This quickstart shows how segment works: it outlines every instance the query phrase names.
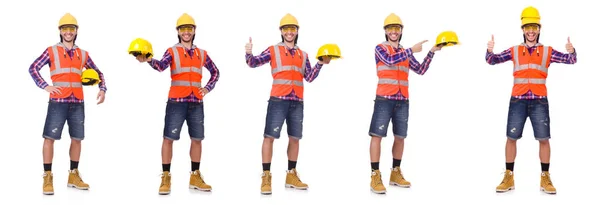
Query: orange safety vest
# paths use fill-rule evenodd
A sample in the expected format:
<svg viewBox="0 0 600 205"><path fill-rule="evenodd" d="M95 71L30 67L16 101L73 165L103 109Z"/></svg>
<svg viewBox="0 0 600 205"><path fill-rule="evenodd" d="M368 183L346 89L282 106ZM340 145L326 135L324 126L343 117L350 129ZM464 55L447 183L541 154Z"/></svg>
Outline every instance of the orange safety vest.
<svg viewBox="0 0 600 205"><path fill-rule="evenodd" d="M378 82L376 94L381 96L388 95L395 95L400 91L403 96L407 98L409 97L408 85L409 85L408 79L410 67L409 58L403 61L390 66L386 65L384 62L380 61L377 64L377 70ZM386 41L378 45L384 48L388 51L389 55L393 55L397 53L390 43ZM400 47L402 52L405 48Z"/></svg>
<svg viewBox="0 0 600 205"><path fill-rule="evenodd" d="M171 85L168 97L171 98L180 98L189 96L192 92L199 100L203 98L202 94L200 94L202 75L202 69L206 61L206 52L203 50L198 48L194 48L194 52L195 56L190 56L182 45L178 43L174 46L168 49L168 51L172 57L172 61L170 66L171 76Z"/></svg>
<svg viewBox="0 0 600 205"><path fill-rule="evenodd" d="M61 43L48 47L50 62L50 73L53 86L61 87L61 94L50 94L50 98L66 98L73 94L78 99L82 100L84 96L81 78L82 71L85 66L88 56L87 52L84 50L79 48L75 48L74 56L70 57L66 52L65 47Z"/></svg>
<svg viewBox="0 0 600 205"><path fill-rule="evenodd" d="M307 53L296 47L297 51L295 56L290 55L284 43L279 43L269 47L269 50L271 57L270 63L273 80L271 92L271 96L284 96L290 94L293 90L297 96L302 99L304 90L303 86L304 76L306 64L306 60L308 57Z"/></svg>
<svg viewBox="0 0 600 205"><path fill-rule="evenodd" d="M513 57L513 74L514 78L513 83L512 95L517 96L525 94L530 90L536 95L541 96L547 96L546 80L550 63L552 47L539 44L535 45L537 46L535 53L530 54L524 43L513 47L511 50L511 54Z"/></svg>

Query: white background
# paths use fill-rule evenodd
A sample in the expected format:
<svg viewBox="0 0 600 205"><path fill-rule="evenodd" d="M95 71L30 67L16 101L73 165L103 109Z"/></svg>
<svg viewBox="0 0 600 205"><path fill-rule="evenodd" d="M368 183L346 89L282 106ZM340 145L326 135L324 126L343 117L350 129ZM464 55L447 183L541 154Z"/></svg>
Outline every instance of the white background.
<svg viewBox="0 0 600 205"><path fill-rule="evenodd" d="M191 203L222 204L226 202L278 204L302 204L330 199L343 202L422 204L428 202L526 203L526 201L562 204L576 200L591 200L597 186L597 145L599 141L596 125L599 112L595 91L598 72L594 50L597 37L592 19L600 18L589 1L466 1L366 1L352 5L345 1L176 1L162 2L136 1L23 1L0 5L4 49L0 50L4 62L0 88L3 95L0 153L2 165L0 169L0 204L104 204L108 203L175 204ZM198 26L195 43L206 50L221 71L221 77L214 90L205 98L206 136L200 170L214 189L211 195L187 191L190 166L188 129L184 126L182 140L175 143L172 169L173 183L171 196L158 196L161 167L160 151L166 101L170 79L168 72L159 73L126 54L131 40L141 37L152 42L157 59L176 42L175 22L184 11L194 17ZM59 41L58 20L66 12L73 13L81 26L76 44L88 51L105 76L108 88L105 104L95 105L96 87L86 88L86 133L80 165L83 179L91 185L90 191L71 190L66 188L69 140L66 125L62 140L55 143L55 196L42 196L42 132L46 113L48 93L36 87L26 70L47 46ZM542 16L541 42L563 52L568 36L578 52L578 63L574 65L551 64L548 83L552 128L552 156L550 172L559 194L551 196L539 192L540 169L538 147L528 120L518 151L515 170L517 190L506 194L496 194L494 188L500 183L504 166L505 127L512 79L511 62L494 66L485 64L484 52L491 35L495 35L497 53L521 42L520 13L528 5L537 6ZM306 85L305 120L298 167L301 177L311 188L306 192L284 189L287 138L284 131L281 139L276 141L272 168L274 192L272 196L260 197L261 144L271 79L268 65L252 70L244 62L244 46L250 35L253 39L255 55L280 40L278 28L280 18L288 12L296 16L301 24L299 46L310 54L313 65L318 47L326 43L338 43L345 58L325 66L317 80ZM410 189L388 187L388 195L370 194L369 138L368 132L377 80L374 62L374 46L384 40L383 20L391 12L398 14L406 24L401 44L408 47L422 40L430 40L416 57L421 61L439 33L445 30L457 31L462 45L441 50L435 56L429 72L422 76L411 73L411 101L409 131L402 167L406 178L414 184ZM385 184L390 178L392 137L383 140L381 164ZM50 82L47 65L42 72L46 80Z"/></svg>

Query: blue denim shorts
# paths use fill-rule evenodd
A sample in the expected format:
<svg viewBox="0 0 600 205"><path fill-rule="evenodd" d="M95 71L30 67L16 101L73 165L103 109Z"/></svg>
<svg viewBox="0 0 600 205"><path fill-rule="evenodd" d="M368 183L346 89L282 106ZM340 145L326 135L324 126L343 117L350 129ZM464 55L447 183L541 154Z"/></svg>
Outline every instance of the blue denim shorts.
<svg viewBox="0 0 600 205"><path fill-rule="evenodd" d="M408 123L409 113L409 100L390 100L379 96L378 95L374 101L374 109L371 121L369 133L370 136L385 137L387 136L388 127L391 121L392 123L394 136L400 138L406 138L407 136Z"/></svg>
<svg viewBox="0 0 600 205"><path fill-rule="evenodd" d="M514 97L511 97L507 122L507 129L506 133L507 137L516 140L521 139L525 123L528 117L532 125L535 139L538 140L545 140L550 139L550 128L549 105L547 98L541 99L535 99L531 100L525 99L518 99Z"/></svg>
<svg viewBox="0 0 600 205"><path fill-rule="evenodd" d="M61 139L61 137L65 123L66 121L68 124L69 134L72 139L83 140L85 135L84 132L84 119L85 121L84 103L64 103L52 101L49 101L45 123L43 131L43 137L48 139L59 140Z"/></svg>
<svg viewBox="0 0 600 205"><path fill-rule="evenodd" d="M297 101L285 100L274 97L271 97L268 102L268 105L266 119L264 134L264 137L269 137L279 139L283 124L286 122L288 137L292 137L298 139L302 139L303 125L303 101Z"/></svg>
<svg viewBox="0 0 600 205"><path fill-rule="evenodd" d="M187 122L187 126L189 135L192 140L203 140L205 136L204 135L204 118L203 103L181 102L168 101L167 103L165 117L164 133L164 137L175 141L180 139L180 135L184 122Z"/></svg>

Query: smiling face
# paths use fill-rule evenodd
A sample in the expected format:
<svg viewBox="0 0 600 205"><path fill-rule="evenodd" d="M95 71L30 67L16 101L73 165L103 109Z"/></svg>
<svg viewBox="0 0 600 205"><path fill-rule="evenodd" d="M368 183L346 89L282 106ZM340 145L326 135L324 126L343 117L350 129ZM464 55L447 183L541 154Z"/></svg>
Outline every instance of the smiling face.
<svg viewBox="0 0 600 205"><path fill-rule="evenodd" d="M527 24L522 27L523 33L527 42L534 43L536 43L540 32L540 26L537 24Z"/></svg>
<svg viewBox="0 0 600 205"><path fill-rule="evenodd" d="M73 25L65 25L60 27L60 34L64 42L73 42L77 33L77 27Z"/></svg>
<svg viewBox="0 0 600 205"><path fill-rule="evenodd" d="M281 27L281 34L285 42L292 43L294 43L298 33L298 27L297 27L293 25L288 25Z"/></svg>
<svg viewBox="0 0 600 205"><path fill-rule="evenodd" d="M178 34L182 42L191 42L195 34L195 27L191 25L183 25L178 28Z"/></svg>
<svg viewBox="0 0 600 205"><path fill-rule="evenodd" d="M385 28L385 32L387 37L389 41L394 42L398 42L402 33L402 26L398 25L390 25Z"/></svg>

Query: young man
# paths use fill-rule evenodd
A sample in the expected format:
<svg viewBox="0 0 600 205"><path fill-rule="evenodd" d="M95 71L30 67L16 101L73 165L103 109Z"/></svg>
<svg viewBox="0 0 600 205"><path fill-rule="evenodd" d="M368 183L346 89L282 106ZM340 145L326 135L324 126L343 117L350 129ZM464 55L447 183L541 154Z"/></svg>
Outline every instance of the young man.
<svg viewBox="0 0 600 205"><path fill-rule="evenodd" d="M489 42L486 54L486 60L488 64L493 65L513 60L513 69L514 83L510 100L506 134L507 138L505 148L506 168L503 181L496 188L496 192L504 192L514 189L514 176L513 172L517 141L522 137L523 129L528 116L531 120L535 139L539 140L539 155L542 169L540 186L542 191L553 194L557 192L550 179L549 172L550 148L550 125L549 108L545 83L548 69L551 63L575 64L577 60L575 50L569 40L566 45L567 55L555 50L550 46L545 46L539 43L539 38L541 25L539 11L533 7L527 7L522 11L521 20L524 42L505 50L499 54L493 54L494 38Z"/></svg>
<svg viewBox="0 0 600 205"><path fill-rule="evenodd" d="M166 110L165 123L162 148L162 165L163 169L162 180L159 189L159 194L164 195L170 193L171 187L171 176L170 172L173 142L180 139L181 129L185 120L187 122L188 130L191 140L190 154L191 162L191 172L189 188L204 191L211 191L212 187L205 182L199 170L202 150L202 142L204 138L204 112L203 99L206 94L213 90L219 78L219 71L218 69L205 50L199 48L193 44L196 27L194 19L185 13L177 20L176 29L178 33L179 42L165 52L162 59L158 60L141 55L135 57L141 62L147 62L156 70L161 72L170 67L171 77L171 83ZM211 78L203 89L201 86L202 74L202 67L205 67L210 72Z"/></svg>
<svg viewBox="0 0 600 205"><path fill-rule="evenodd" d="M370 148L371 174L371 179L370 188L372 192L382 194L386 192L386 188L383 184L379 164L382 138L387 136L388 126L391 119L393 127L394 142L392 150L393 158L393 165L392 172L390 176L390 185L394 185L402 187L410 187L411 183L405 180L400 169L400 163L402 158L404 147L404 140L407 136L407 132L409 112L409 102L408 81L409 69L420 75L425 74L433 57L435 52L441 49L441 46L434 46L420 64L412 54L422 51L422 46L427 40L422 41L405 50L400 43L403 30L403 24L399 16L393 13L385 17L383 28L385 31L386 40L375 47L375 57L378 80L374 109L371 121L369 133L371 137Z"/></svg>
<svg viewBox="0 0 600 205"><path fill-rule="evenodd" d="M273 81L266 117L266 122L262 147L262 160L263 170L261 188L261 194L271 194L271 175L270 171L272 155L273 145L275 139L279 139L282 126L285 121L286 123L289 140L287 155L288 155L288 167L285 185L287 187L299 189L307 189L308 185L300 180L296 170L296 166L299 149L299 142L302 137L304 107L303 106L303 94L304 92L303 81L311 82L315 80L324 64L329 64L331 57L324 57L312 68L307 53L300 49L297 45L299 24L296 18L288 13L280 20L281 42L274 45L270 46L258 56L252 56L252 43L250 37L250 42L246 44L246 61L249 67L255 68L270 62L271 70Z"/></svg>
<svg viewBox="0 0 600 205"><path fill-rule="evenodd" d="M29 71L36 85L41 88L50 93L50 98L48 104L48 109L43 134L44 141L43 146L43 163L44 167L43 194L50 195L54 194L52 168L54 141L60 139L66 121L68 123L69 133L71 139L71 143L69 152L71 164L68 179L68 187L71 187L83 190L87 190L90 186L83 181L79 174L78 166L81 152L81 142L84 138L84 121L85 117L84 106L84 93L81 80L81 75L85 67L95 70L98 74L100 79L99 87L100 91L97 95L98 100L97 105L103 103L107 89L103 74L96 66L89 55L89 53L75 45L75 41L77 36L78 26L76 18L67 12L59 21L58 28L60 32L60 42L45 49L41 55L30 66ZM49 65L52 85L48 84L41 75L39 71L47 64Z"/></svg>

